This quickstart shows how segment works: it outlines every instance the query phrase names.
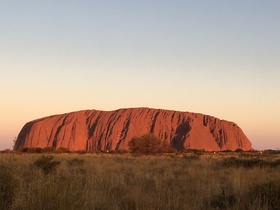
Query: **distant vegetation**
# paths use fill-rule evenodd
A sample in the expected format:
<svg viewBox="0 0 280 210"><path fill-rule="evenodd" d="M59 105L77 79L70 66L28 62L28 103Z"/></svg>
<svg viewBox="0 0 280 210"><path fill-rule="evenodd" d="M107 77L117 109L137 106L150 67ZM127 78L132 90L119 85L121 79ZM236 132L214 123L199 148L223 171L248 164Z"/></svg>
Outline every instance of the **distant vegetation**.
<svg viewBox="0 0 280 210"><path fill-rule="evenodd" d="M176 149L172 148L170 144L163 140L162 140L154 135L152 134L146 134L144 135L139 137L135 137L130 141L128 145L131 152L133 153L152 154L157 153L161 153L176 152Z"/></svg>
<svg viewBox="0 0 280 210"><path fill-rule="evenodd" d="M11 210L20 209L24 210L35 209L79 209L83 210L98 209L120 210L125 209L190 209L194 210L209 209L230 209L234 210L245 209L249 210L262 209L277 209L280 205L280 159L279 155L261 154L257 152L207 152L199 150L191 150L178 153L167 153L160 155L127 154L97 153L67 153L59 154L53 153L49 154L25 153L0 153L0 209Z"/></svg>

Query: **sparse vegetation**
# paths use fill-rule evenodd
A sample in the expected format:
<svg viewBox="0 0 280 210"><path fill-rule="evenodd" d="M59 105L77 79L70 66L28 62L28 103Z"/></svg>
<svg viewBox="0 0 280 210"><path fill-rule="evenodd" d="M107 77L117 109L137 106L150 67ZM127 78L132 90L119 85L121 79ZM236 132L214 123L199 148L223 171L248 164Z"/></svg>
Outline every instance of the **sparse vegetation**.
<svg viewBox="0 0 280 210"><path fill-rule="evenodd" d="M176 150L173 148L171 148L171 145L165 141L159 138L152 134L146 134L144 135L139 137L135 137L130 141L128 145L130 150L134 153L150 154L159 153L164 153Z"/></svg>
<svg viewBox="0 0 280 210"><path fill-rule="evenodd" d="M280 206L280 179L278 180L265 182L263 183L256 183L252 184L249 188L249 190L246 195L246 198L256 204L262 208L267 208L273 210L279 210Z"/></svg>
<svg viewBox="0 0 280 210"><path fill-rule="evenodd" d="M270 161L272 160L265 160L258 158L245 158L247 159L242 158L230 157L232 158L227 158L223 159L223 161L222 165L225 167L240 167L249 168L258 167L262 168L265 167L269 167L271 168L280 166L280 160Z"/></svg>
<svg viewBox="0 0 280 210"><path fill-rule="evenodd" d="M54 160L54 157L52 156L41 156L41 157L34 161L34 163L30 166L34 166L33 165L37 167L42 170L45 174L48 174L55 171L57 167L60 163L60 161Z"/></svg>
<svg viewBox="0 0 280 210"><path fill-rule="evenodd" d="M31 148L33 147L29 148L22 148L20 151L24 153L67 153L71 152L66 148L62 147L56 149L53 147L36 148Z"/></svg>
<svg viewBox="0 0 280 210"><path fill-rule="evenodd" d="M135 156L128 153L123 154L107 153L92 154L86 153L82 155L75 153L69 153L45 155L46 154L6 153L0 154L0 209L14 210L19 209L25 210L34 209L79 209L83 210L96 209L107 209L111 210L126 209L190 209L195 210L210 209L230 209L234 210L245 209L249 210L262 209L278 209L280 200L280 172L279 157L275 155L269 155L260 156L256 153L251 154L255 157L246 156L241 158L237 152L215 153L204 152L197 155L195 150L184 153L174 153L154 156L150 155ZM231 160L230 155L236 158Z"/></svg>
<svg viewBox="0 0 280 210"><path fill-rule="evenodd" d="M1 163L0 164L0 209L9 209L13 202L16 193L17 183L13 169L8 165Z"/></svg>

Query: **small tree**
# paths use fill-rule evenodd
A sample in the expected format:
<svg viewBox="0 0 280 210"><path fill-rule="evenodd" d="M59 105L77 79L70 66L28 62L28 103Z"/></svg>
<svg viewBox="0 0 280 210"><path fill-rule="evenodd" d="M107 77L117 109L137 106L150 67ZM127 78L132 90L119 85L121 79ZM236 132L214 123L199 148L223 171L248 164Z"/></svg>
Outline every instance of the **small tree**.
<svg viewBox="0 0 280 210"><path fill-rule="evenodd" d="M13 141L13 144L12 149L15 150L16 140L17 142L17 137L15 137Z"/></svg>
<svg viewBox="0 0 280 210"><path fill-rule="evenodd" d="M238 148L234 151L236 152L240 152L240 153L244 151L240 148Z"/></svg>
<svg viewBox="0 0 280 210"><path fill-rule="evenodd" d="M169 152L170 150L170 144L169 144L165 141L163 141L157 137L152 134L145 134L145 135L138 137L133 137L131 141L128 144L130 150L134 153L141 153L146 154L164 152Z"/></svg>

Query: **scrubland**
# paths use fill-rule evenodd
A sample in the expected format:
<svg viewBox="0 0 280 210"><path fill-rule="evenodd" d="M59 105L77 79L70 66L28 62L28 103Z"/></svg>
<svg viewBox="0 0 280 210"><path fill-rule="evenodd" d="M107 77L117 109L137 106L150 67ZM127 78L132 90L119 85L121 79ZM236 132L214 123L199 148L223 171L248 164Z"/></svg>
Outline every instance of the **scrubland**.
<svg viewBox="0 0 280 210"><path fill-rule="evenodd" d="M280 209L280 158L276 155L269 155L237 153L202 153L185 153L158 155L108 154L40 154L12 153L10 154L0 154L0 209L38 210L43 209L67 210L76 209L83 210L106 209L110 210L127 209L131 210L136 209L171 209L186 210L207 209L246 209L251 210L264 209Z"/></svg>

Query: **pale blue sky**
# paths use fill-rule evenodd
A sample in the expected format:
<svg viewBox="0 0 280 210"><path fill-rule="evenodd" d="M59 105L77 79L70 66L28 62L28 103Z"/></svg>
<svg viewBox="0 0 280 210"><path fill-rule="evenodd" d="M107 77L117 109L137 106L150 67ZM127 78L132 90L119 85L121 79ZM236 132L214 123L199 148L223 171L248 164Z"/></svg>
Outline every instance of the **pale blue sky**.
<svg viewBox="0 0 280 210"><path fill-rule="evenodd" d="M231 1L227 0L157 1L112 1L86 1L54 0L42 1L0 0L0 74L0 95L1 99L0 124L0 149L10 148L15 137L26 122L41 117L54 114L86 109L110 110L126 107L151 107L203 113L236 122L243 130L257 149L280 148L280 135L278 123L280 119L280 20L280 1L237 0Z"/></svg>

